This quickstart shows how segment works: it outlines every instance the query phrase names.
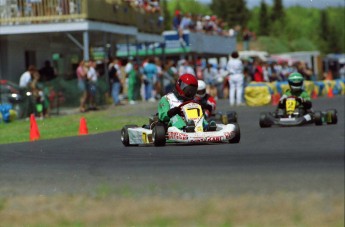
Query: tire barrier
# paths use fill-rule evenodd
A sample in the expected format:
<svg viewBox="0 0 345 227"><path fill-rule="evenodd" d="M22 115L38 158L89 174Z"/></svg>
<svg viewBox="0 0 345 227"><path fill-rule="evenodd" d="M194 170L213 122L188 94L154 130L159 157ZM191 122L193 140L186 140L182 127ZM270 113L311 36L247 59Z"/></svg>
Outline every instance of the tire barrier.
<svg viewBox="0 0 345 227"><path fill-rule="evenodd" d="M259 106L271 104L276 105L277 101L282 94L289 88L287 80L282 82L252 82L247 85L245 89L244 96L247 106ZM304 81L304 88L313 99L323 96L332 97L335 95L345 95L345 79L338 79L336 80L310 81Z"/></svg>

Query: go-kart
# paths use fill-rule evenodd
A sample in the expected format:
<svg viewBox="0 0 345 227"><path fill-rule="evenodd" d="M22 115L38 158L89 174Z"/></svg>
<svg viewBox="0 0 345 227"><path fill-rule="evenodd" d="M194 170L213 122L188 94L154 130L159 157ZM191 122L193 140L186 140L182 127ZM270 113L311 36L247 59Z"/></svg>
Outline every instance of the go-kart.
<svg viewBox="0 0 345 227"><path fill-rule="evenodd" d="M312 111L306 112L303 107L300 103L299 97L291 96L286 98L283 104L284 108L282 111L274 112L261 112L260 117L259 124L261 128L271 127L272 125L285 126L301 126L307 124L315 123L315 125L322 125L323 123L332 124L337 124L337 111L334 109L323 111Z"/></svg>
<svg viewBox="0 0 345 227"><path fill-rule="evenodd" d="M204 124L204 115L201 107L198 103L192 102L186 102L188 103L183 103L179 106L181 110L181 115L187 125L183 130L173 126L168 127L166 123L159 121L157 114L151 117L148 125L144 125L140 127L136 125L127 125L122 128L121 133L121 140L124 146L128 146L144 144L152 144L156 146L165 146L167 142L170 143L220 143L224 142L235 143L240 143L240 129L238 123L224 124L217 123L207 127Z"/></svg>

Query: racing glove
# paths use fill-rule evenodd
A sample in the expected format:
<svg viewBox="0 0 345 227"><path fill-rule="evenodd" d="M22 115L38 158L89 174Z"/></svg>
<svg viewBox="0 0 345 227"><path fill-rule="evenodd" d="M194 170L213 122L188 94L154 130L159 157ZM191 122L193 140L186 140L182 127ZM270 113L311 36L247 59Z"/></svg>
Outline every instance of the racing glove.
<svg viewBox="0 0 345 227"><path fill-rule="evenodd" d="M174 107L170 109L167 113L168 117L171 118L176 115L180 113L181 109L180 111L180 107Z"/></svg>

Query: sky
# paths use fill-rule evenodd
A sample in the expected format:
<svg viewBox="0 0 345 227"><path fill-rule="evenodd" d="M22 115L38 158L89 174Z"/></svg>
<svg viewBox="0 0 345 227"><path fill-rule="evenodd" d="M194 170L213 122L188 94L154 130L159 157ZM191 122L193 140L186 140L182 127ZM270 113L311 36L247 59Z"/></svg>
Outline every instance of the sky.
<svg viewBox="0 0 345 227"><path fill-rule="evenodd" d="M345 0L283 0L283 3L285 7L294 6L294 5L298 5L306 7L325 8L329 6L340 6L345 7ZM260 5L261 0L246 0L249 9ZM203 3L210 3L213 1L211 0L196 0ZM272 4L273 0L263 0L268 4Z"/></svg>

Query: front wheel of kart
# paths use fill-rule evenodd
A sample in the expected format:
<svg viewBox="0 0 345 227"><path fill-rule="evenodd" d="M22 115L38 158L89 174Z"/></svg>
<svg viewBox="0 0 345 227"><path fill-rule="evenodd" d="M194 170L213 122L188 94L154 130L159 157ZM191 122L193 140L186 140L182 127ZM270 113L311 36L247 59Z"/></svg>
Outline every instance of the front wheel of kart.
<svg viewBox="0 0 345 227"><path fill-rule="evenodd" d="M332 110L328 110L327 113L327 124L337 124L337 111L334 109L330 109Z"/></svg>
<svg viewBox="0 0 345 227"><path fill-rule="evenodd" d="M267 113L261 113L260 116L259 124L261 128L266 128L271 126L271 125L267 118Z"/></svg>
<svg viewBox="0 0 345 227"><path fill-rule="evenodd" d="M121 133L121 140L124 146L130 146L129 139L128 129L130 128L139 127L136 125L126 125L122 128Z"/></svg>
<svg viewBox="0 0 345 227"><path fill-rule="evenodd" d="M315 125L318 125L319 126L323 124L322 117L322 113L320 111L316 111L314 114L314 121Z"/></svg>
<svg viewBox="0 0 345 227"><path fill-rule="evenodd" d="M161 125L157 125L153 128L152 133L152 139L155 146L165 146L166 142L166 136L165 127Z"/></svg>
<svg viewBox="0 0 345 227"><path fill-rule="evenodd" d="M239 124L238 123L234 123L235 127L234 131L235 135L232 139L229 140L229 143L239 143L240 141L241 136Z"/></svg>

